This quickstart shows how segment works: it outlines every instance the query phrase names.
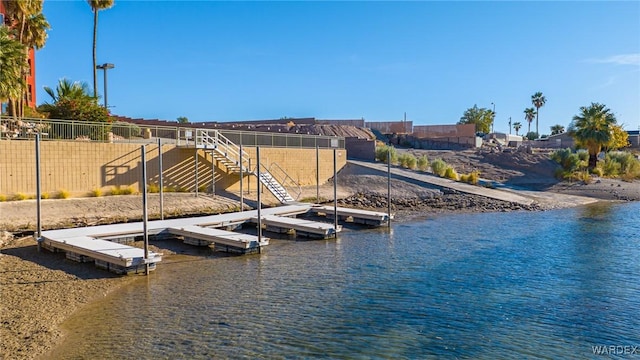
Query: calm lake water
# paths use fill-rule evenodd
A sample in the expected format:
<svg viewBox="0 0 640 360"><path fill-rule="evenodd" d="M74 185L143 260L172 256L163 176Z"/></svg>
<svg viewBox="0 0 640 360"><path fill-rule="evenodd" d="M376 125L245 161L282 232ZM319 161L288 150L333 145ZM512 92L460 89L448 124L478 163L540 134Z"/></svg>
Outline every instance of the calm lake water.
<svg viewBox="0 0 640 360"><path fill-rule="evenodd" d="M81 310L64 325L69 335L56 351L56 358L259 359L331 358L336 359L435 359L594 358L593 346L640 346L640 203L601 204L557 211L450 215L394 224L391 232L385 229L346 230L338 240L318 241L274 240L262 255L220 258L184 256L184 261L160 264L156 272Z"/></svg>

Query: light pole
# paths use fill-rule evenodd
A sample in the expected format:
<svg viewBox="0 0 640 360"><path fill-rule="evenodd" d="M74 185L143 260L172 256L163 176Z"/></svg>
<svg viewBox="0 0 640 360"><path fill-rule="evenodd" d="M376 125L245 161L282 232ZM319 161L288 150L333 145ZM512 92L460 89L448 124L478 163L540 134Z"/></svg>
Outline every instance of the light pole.
<svg viewBox="0 0 640 360"><path fill-rule="evenodd" d="M512 124L511 117L509 117L509 124L508 122L509 126L509 134L511 135Z"/></svg>
<svg viewBox="0 0 640 360"><path fill-rule="evenodd" d="M111 63L103 63L105 64L95 66L98 69L103 70L104 74L104 108L108 110L107 93L107 71L108 69L112 69L116 66L115 65Z"/></svg>
<svg viewBox="0 0 640 360"><path fill-rule="evenodd" d="M495 113L495 105L492 101L491 104L493 107L493 115L491 127L491 131L493 134L494 130Z"/></svg>

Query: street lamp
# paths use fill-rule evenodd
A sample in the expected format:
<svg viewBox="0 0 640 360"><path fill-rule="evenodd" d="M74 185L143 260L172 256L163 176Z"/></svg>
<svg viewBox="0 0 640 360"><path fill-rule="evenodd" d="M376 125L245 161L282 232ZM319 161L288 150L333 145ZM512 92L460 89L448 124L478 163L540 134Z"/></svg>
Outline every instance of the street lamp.
<svg viewBox="0 0 640 360"><path fill-rule="evenodd" d="M493 134L494 130L495 114L495 105L492 101L491 104L493 107L493 115L491 127L491 131Z"/></svg>
<svg viewBox="0 0 640 360"><path fill-rule="evenodd" d="M511 117L509 117L509 133L511 136L512 122Z"/></svg>
<svg viewBox="0 0 640 360"><path fill-rule="evenodd" d="M107 71L108 69L112 69L116 66L115 65L111 63L105 63L101 65L97 65L96 68L104 71L104 108L108 110L107 93Z"/></svg>

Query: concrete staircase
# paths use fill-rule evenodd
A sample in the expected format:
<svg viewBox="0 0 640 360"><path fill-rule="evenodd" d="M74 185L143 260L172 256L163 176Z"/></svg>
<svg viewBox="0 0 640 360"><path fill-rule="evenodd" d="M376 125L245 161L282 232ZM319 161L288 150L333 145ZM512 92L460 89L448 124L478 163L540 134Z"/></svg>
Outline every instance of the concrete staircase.
<svg viewBox="0 0 640 360"><path fill-rule="evenodd" d="M196 148L212 150L213 158L225 165L226 168L233 173L239 174L241 169L243 173L251 174L257 177L261 184L265 186L276 198L280 203L284 204L296 201L281 183L273 175L266 167L260 166L260 177L256 169L251 170L249 158L244 154L240 155L240 148L217 131L213 130L197 129L195 141ZM280 167L274 164L278 170L283 174L283 181L292 180Z"/></svg>

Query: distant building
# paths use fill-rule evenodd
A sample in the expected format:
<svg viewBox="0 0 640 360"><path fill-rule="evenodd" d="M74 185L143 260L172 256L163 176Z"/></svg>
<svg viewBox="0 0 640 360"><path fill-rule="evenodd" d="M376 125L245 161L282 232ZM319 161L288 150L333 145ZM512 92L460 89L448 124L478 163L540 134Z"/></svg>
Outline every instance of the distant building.
<svg viewBox="0 0 640 360"><path fill-rule="evenodd" d="M28 56L26 60L28 66L26 79L27 91L24 99L23 99L26 105L32 108L36 108L35 77L35 51L32 47L28 51ZM12 26L8 22L4 6L4 2L0 0L0 26Z"/></svg>

